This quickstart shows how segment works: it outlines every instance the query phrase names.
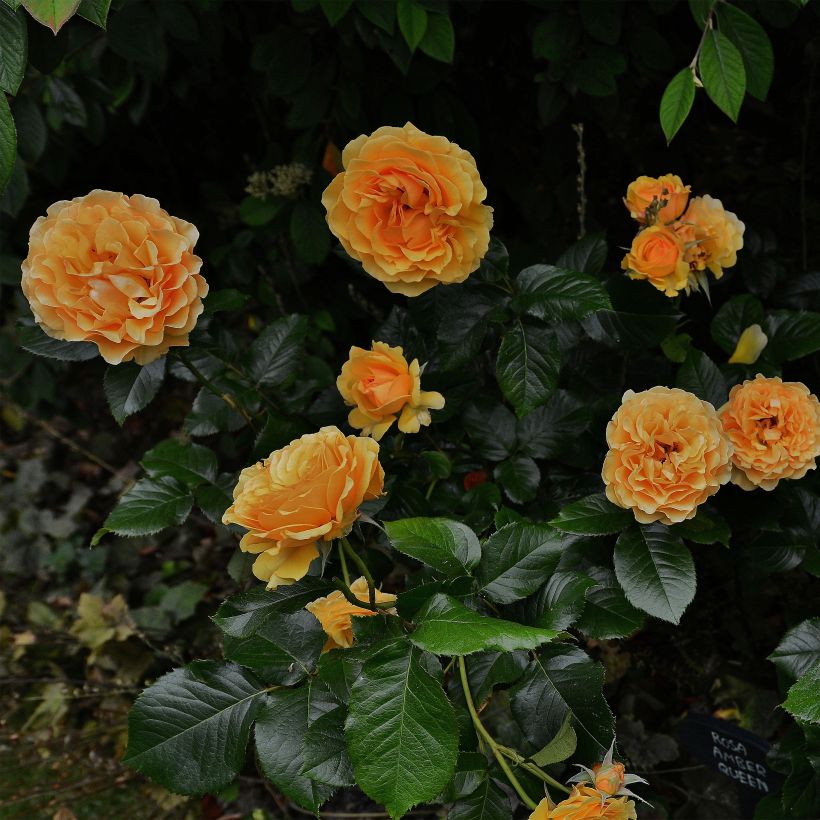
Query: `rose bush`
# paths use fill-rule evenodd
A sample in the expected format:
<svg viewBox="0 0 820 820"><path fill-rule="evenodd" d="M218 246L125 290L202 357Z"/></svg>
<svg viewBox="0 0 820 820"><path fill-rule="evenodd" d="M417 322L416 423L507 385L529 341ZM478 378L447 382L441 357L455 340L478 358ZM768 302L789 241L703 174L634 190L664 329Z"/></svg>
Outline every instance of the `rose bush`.
<svg viewBox="0 0 820 820"><path fill-rule="evenodd" d="M817 609L820 407L815 396L820 340L816 274L799 272L794 232L784 253L773 246L779 210L734 166L697 149L671 167L691 173L641 176L626 188L605 147L629 144L634 171L655 172L657 134L642 120L639 142L621 139L619 120L602 106L600 134L578 124L569 143L517 139L510 105L495 143L476 140L469 109L428 62L447 51L450 6L416 1L398 4L296 3L268 24L263 11L225 10L230 38L262 89L251 107L222 74L185 75L192 82L227 83L248 140L247 167L223 168L194 195L186 157L145 150L153 169L134 196L100 191L48 207L42 193L21 213L19 283L12 402L3 406L5 425L21 417L25 396L56 382L111 442L107 460L83 425L44 422L44 431L112 476L101 501L76 508L98 530L73 571L85 597L70 635L84 639L93 681L106 661L118 691L131 668L130 645L107 661L98 644L142 641L153 654L125 683L135 688L123 758L135 783L153 782L217 812L256 789L274 812L420 811L466 819L751 815L728 775L693 766L684 745L687 725L701 716L772 740L756 817L809 818L817 814ZM581 94L580 116L615 76L595 69L619 53L609 40L622 29L630 60L654 80L652 36L629 5L533 5L515 59L549 60L549 70L535 71L539 122L568 95ZM161 22L163 37L131 52L129 67L155 53L201 66L224 32L209 12L197 39L165 4L125 3L74 63L70 50L50 75L42 54L28 76L33 87L49 78L35 106L63 99L84 65ZM715 102L737 114L731 99L716 93L709 59L754 18L724 2L705 9L678 85L700 81ZM164 86L146 64L133 76L108 58L100 65L118 91L102 118L133 85L186 114L191 85ZM45 643L2 624L0 642L14 667L25 648ZM204 128L201 173L227 155ZM463 37L488 37L484 10L457 7L471 18ZM383 57L410 72L399 92L385 81ZM44 706L26 727L64 712L43 692ZM109 166L89 162L99 184L121 184ZM740 58L740 64L757 93L762 63ZM174 606L199 616L195 629L180 630ZM111 556L104 583L88 567L97 555ZM26 614L55 632L53 617L30 605ZM43 593L48 607L67 607L62 588ZM144 602L128 591L146 563ZM467 82L481 101L485 88L470 67ZM94 598L106 582L118 591L107 604ZM105 397L115 422L90 412ZM60 538L60 522L43 517L42 527ZM164 140L165 120L156 115L150 128ZM638 233L624 250L630 216ZM502 71L511 94L521 79ZM177 179L172 197L157 179ZM165 36L189 45L165 50ZM660 116L669 133L669 99Z"/></svg>

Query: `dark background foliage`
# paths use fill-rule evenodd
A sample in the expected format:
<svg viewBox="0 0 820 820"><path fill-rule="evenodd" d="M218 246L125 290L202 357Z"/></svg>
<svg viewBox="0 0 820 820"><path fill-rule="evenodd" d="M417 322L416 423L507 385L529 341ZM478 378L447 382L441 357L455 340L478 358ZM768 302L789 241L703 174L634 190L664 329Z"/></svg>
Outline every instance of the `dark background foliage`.
<svg viewBox="0 0 820 820"><path fill-rule="evenodd" d="M747 224L746 245L738 265L711 289L714 311L733 295L750 292L772 307L820 308L816 279L804 276L818 266L818 241L818 5L768 0L738 3L765 26L775 49L775 76L766 102L748 98L735 125L700 92L688 120L668 147L658 120L658 104L668 80L692 59L701 33L687 2L420 2L430 15L449 16L456 36L452 62L410 51L377 2L346 4L299 2L114 2L106 32L76 17L56 35L28 18L29 69L14 102L21 159L4 198L0 220L2 467L4 472L3 577L9 579L0 637L12 689L0 755L35 761L47 747L67 772L120 755L125 712L143 680L183 660L214 655L219 640L205 617L248 576L231 537L198 514L182 532L84 549L145 451L180 425L192 397L192 385L175 381L150 408L118 428L104 406L101 362L65 366L32 357L18 347L14 322L29 313L17 284L29 226L53 202L100 187L155 196L167 210L198 225L205 273L212 288L236 288L251 296L245 312L225 314L223 335L246 339L281 314L308 313L311 378L328 385L351 344L368 342L397 299L334 252L318 200L330 177L322 162L358 134L409 120L426 131L445 135L474 153L496 215L494 232L511 250L511 272L534 262L553 262L579 235L579 137L572 124L583 124L585 231L605 234L609 249L601 276L613 282L633 227L619 198L638 174L678 173L698 193L718 197ZM656 816L711 817L740 811L729 782L697 765L674 740L674 722L687 711L722 712L769 739L782 738L776 669L764 659L789 627L812 614L817 570L755 576L753 551L739 561L714 544L697 550L699 595L679 628L656 622L626 641L589 640L587 648L604 662L621 745L638 771L648 772L658 796ZM561 386L587 395L595 426L545 472L542 517L550 517L559 501L596 490L589 482L602 453L602 426L612 406L591 397L675 381L675 363L638 349L623 361L602 347L584 348L573 362L579 383ZM148 786L112 765L108 783L93 779L73 793L48 790L60 777L36 767L29 789L45 794L22 800L20 780L0 778L0 791L13 817L47 816L65 805L82 817L110 816L97 791L126 801ZM103 660L88 661L95 640L75 627L78 595L125 596L137 630L104 640ZM313 169L313 182L294 199L255 201L244 193L249 173L297 161ZM709 336L712 309L699 293L682 302L683 330L718 362L727 358ZM238 804L240 811L262 806L276 818L292 810L248 774ZM186 811L219 811L214 801L185 806L154 790L144 816L183 816ZM223 470L243 467L254 441L227 434L218 440ZM785 373L820 388L820 358L817 354L785 367ZM469 459L440 504L450 512L465 470L492 468L493 457ZM421 332L414 355L425 356L425 312L433 297L410 306ZM725 515L744 525L741 491L728 488ZM457 511L483 530L479 498ZM34 717L25 693L32 684L39 702L57 704ZM69 751L53 743L57 729L81 739ZM629 289L650 309L667 310L654 295ZM341 420L341 408L331 403L310 416ZM35 508L54 511L44 523L25 513ZM359 797L347 795L338 806L361 809ZM123 672L122 647L131 647L133 665ZM409 515L424 489L407 492ZM463 438L458 416L445 429ZM76 499L78 486L90 488L90 498ZM94 735L107 720L113 732ZM24 748L16 732L34 739ZM229 805L239 789L222 796Z"/></svg>

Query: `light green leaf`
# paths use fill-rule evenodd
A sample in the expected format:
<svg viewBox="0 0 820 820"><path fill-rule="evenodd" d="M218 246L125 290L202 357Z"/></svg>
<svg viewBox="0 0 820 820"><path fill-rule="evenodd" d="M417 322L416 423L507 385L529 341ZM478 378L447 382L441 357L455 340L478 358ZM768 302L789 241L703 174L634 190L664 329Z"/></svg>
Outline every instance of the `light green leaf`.
<svg viewBox="0 0 820 820"><path fill-rule="evenodd" d="M352 689L345 733L357 783L374 800L385 806L394 820L401 817L413 806L433 799L449 782L457 761L458 731L455 714L440 685L426 670L421 660L422 653L401 640L366 662Z"/></svg>
<svg viewBox="0 0 820 820"><path fill-rule="evenodd" d="M153 400L162 384L165 374L166 358L162 357L152 362L142 366L130 363L108 366L104 376L104 390L110 410L118 424L122 426L126 418L143 409Z"/></svg>
<svg viewBox="0 0 820 820"><path fill-rule="evenodd" d="M813 666L802 675L789 690L783 708L799 720L814 724L820 724L820 663Z"/></svg>
<svg viewBox="0 0 820 820"><path fill-rule="evenodd" d="M545 524L532 524L512 523L503 527L489 537L482 547L482 555L476 574L482 593L497 603L511 603L532 593L545 582L554 570L568 539L564 534Z"/></svg>
<svg viewBox="0 0 820 820"><path fill-rule="evenodd" d="M737 7L726 3L717 3L717 16L720 29L736 47L741 54L746 74L747 90L754 97L762 101L766 99L772 81L774 66L774 56L771 41L762 26L752 17Z"/></svg>
<svg viewBox="0 0 820 820"><path fill-rule="evenodd" d="M398 0L397 9L397 19L401 33L411 52L415 51L424 37L428 24L428 12L414 0Z"/></svg>
<svg viewBox="0 0 820 820"><path fill-rule="evenodd" d="M681 540L672 533L669 528L658 523L630 529L620 535L615 547L614 562L616 576L631 604L649 614L678 625L681 616L694 597L696 588L696 576L694 562L690 552Z"/></svg>
<svg viewBox="0 0 820 820"><path fill-rule="evenodd" d="M789 630L774 651L768 657L780 670L794 678L799 678L813 666L820 663L820 617L806 620Z"/></svg>
<svg viewBox="0 0 820 820"><path fill-rule="evenodd" d="M703 42L698 63L700 76L708 96L733 122L737 122L740 109L746 89L746 74L741 54L728 38L719 31L711 30L706 32Z"/></svg>
<svg viewBox="0 0 820 820"><path fill-rule="evenodd" d="M215 453L207 447L191 443L183 443L173 438L161 442L144 455L141 462L144 469L151 475L160 476L164 475L171 476L190 486L196 486L204 482L215 482L217 477L217 458Z"/></svg>
<svg viewBox="0 0 820 820"><path fill-rule="evenodd" d="M559 734L568 715L577 734L582 753L590 757L599 757L611 744L614 733L614 720L602 692L604 669L602 665L593 661L580 649L564 644L552 644L539 650L522 678L510 691L510 702L513 715L527 739L537 748L543 748Z"/></svg>
<svg viewBox="0 0 820 820"><path fill-rule="evenodd" d="M37 21L51 29L56 34L68 19L72 17L78 8L81 0L23 0L22 4Z"/></svg>
<svg viewBox="0 0 820 820"><path fill-rule="evenodd" d="M518 416L522 417L544 403L556 386L560 364L558 344L555 334L545 328L527 325L519 321L503 337L496 363L496 376L503 393L514 407Z"/></svg>
<svg viewBox="0 0 820 820"><path fill-rule="evenodd" d="M19 323L17 327L17 333L20 344L24 349L39 356L70 362L86 361L96 357L99 352L95 344L84 342L67 342L55 339L45 334L39 326L34 324L30 325ZM0 109L2 108L3 98L0 94ZM0 112L0 120L3 116Z"/></svg>
<svg viewBox="0 0 820 820"><path fill-rule="evenodd" d="M634 520L631 512L621 508L609 501L604 493L598 493L587 497L563 507L558 516L549 523L554 527L565 532L587 535L606 535L620 532L630 525Z"/></svg>
<svg viewBox="0 0 820 820"><path fill-rule="evenodd" d="M541 767L564 761L575 753L577 746L577 736L572 725L573 717L572 713L568 711L561 727L551 741L531 757L534 763Z"/></svg>
<svg viewBox="0 0 820 820"><path fill-rule="evenodd" d="M148 535L159 531L167 527L181 525L187 517L193 505L193 498L188 487L168 476L157 478L147 478L137 482L123 495L104 523L104 529L126 536Z"/></svg>
<svg viewBox="0 0 820 820"><path fill-rule="evenodd" d="M28 39L25 14L18 9L16 12L4 5L0 4L0 91L13 95L16 94L24 75L27 61Z"/></svg>
<svg viewBox="0 0 820 820"><path fill-rule="evenodd" d="M414 644L432 653L450 656L466 655L484 650L507 651L518 649L533 649L553 639L557 633L551 630L527 626L497 618L482 615L470 609L453 597L440 593L431 597L427 604L413 617L417 627L410 637Z"/></svg>
<svg viewBox="0 0 820 820"><path fill-rule="evenodd" d="M598 310L611 309L609 297L599 280L590 275L549 265L534 265L521 271L516 278L515 285L518 292L514 302L518 310L536 318L556 323L583 319Z"/></svg>
<svg viewBox="0 0 820 820"><path fill-rule="evenodd" d="M450 576L462 575L469 572L480 560L481 550L477 537L471 529L462 523L442 518L409 518L385 523L388 538L395 549L433 568Z"/></svg>
<svg viewBox="0 0 820 820"><path fill-rule="evenodd" d="M194 796L215 792L232 781L243 767L249 732L265 689L252 674L233 664L210 661L196 661L186 667L167 673L138 697L129 715L128 747L124 759L126 764L176 793Z"/></svg>
<svg viewBox="0 0 820 820"><path fill-rule="evenodd" d="M329 798L334 787L314 781L300 773L304 764L303 749L306 734L312 724L338 706L320 683L310 680L305 684L295 689L280 689L269 693L264 704L260 709L255 729L255 739L259 766L264 776L283 794L304 808L318 814L319 807Z"/></svg>
<svg viewBox="0 0 820 820"><path fill-rule="evenodd" d="M455 40L455 35L452 23L448 14L428 13L427 24L424 35L419 44L421 51L433 58L445 63L452 63L454 54Z"/></svg>
<svg viewBox="0 0 820 820"><path fill-rule="evenodd" d="M695 98L695 84L694 77L691 67L686 67L676 74L666 87L660 102L660 122L668 144L670 143L689 115Z"/></svg>

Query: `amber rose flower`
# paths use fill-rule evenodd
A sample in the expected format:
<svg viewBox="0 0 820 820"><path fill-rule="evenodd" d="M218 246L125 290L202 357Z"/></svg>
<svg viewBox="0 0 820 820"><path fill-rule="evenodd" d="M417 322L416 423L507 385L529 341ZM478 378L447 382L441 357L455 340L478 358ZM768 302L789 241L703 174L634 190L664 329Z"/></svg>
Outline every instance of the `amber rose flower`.
<svg viewBox="0 0 820 820"><path fill-rule="evenodd" d="M240 541L241 550L258 554L253 566L255 577L268 582L268 589L292 583L305 575L312 560L318 556L317 541L329 541L349 534L361 504L382 494L384 473L378 459L379 445L371 438L345 436L337 427L325 427L314 433L305 435L272 454L265 460L242 470L233 493L233 503L224 514L222 523L239 525L249 530Z"/></svg>
<svg viewBox="0 0 820 820"><path fill-rule="evenodd" d="M606 436L609 449L604 461L602 475L609 500L621 507L632 510L637 522L675 524L694 516L698 506L731 478L731 445L723 434L720 421L712 405L681 389L657 386L643 392L627 391L619 408L607 426Z"/></svg>
<svg viewBox="0 0 820 820"><path fill-rule="evenodd" d="M370 616L378 614L370 609L354 606L339 590L335 590L328 595L307 604L305 608L317 618L328 637L322 652L337 648L350 648L354 640L351 616ZM350 590L356 598L364 602L369 601L369 589L365 578L360 577L350 585ZM396 602L396 596L375 589L375 601L379 604ZM395 614L395 610L391 608L383 610Z"/></svg>
<svg viewBox="0 0 820 820"><path fill-rule="evenodd" d="M717 279L721 278L724 269L732 267L737 263L737 251L742 249L745 226L734 213L725 210L720 200L707 196L692 198L676 229L686 245L684 257L694 272L709 269Z"/></svg>
<svg viewBox="0 0 820 820"><path fill-rule="evenodd" d="M646 279L656 288L668 296L675 296L686 287L689 279L689 266L684 257L684 243L674 230L664 226L656 225L646 228L638 233L633 240L631 248L622 261L621 266L632 279Z"/></svg>
<svg viewBox="0 0 820 820"><path fill-rule="evenodd" d="M720 409L719 414L725 433L734 446L732 482L747 490L758 488L771 491L782 479L798 479L816 467L816 460L820 453L820 403L804 384L797 382L784 382L779 378L766 378L758 373L755 379L733 387L727 403Z"/></svg>
<svg viewBox="0 0 820 820"><path fill-rule="evenodd" d="M350 256L361 262L366 272L384 283L390 291L414 297L440 283L449 284L462 282L477 268L488 249L493 209L483 204L487 194L472 155L444 137L428 135L408 122L404 127L381 127L368 136L362 135L347 144L342 154L343 171L334 178L323 194L322 201L326 209L328 225Z"/></svg>
<svg viewBox="0 0 820 820"><path fill-rule="evenodd" d="M647 224L647 209L650 209L650 216L655 217L649 224L655 221L666 225L678 218L686 208L689 197L690 186L684 185L679 175L667 174L657 178L642 175L629 184L624 202L632 218L643 224ZM661 207L661 202L666 204ZM651 212L654 207L655 213Z"/></svg>
<svg viewBox="0 0 820 820"><path fill-rule="evenodd" d="M22 264L22 288L37 322L46 334L60 340L96 343L103 358L112 365L131 360L145 365L165 354L173 346L188 346L188 337L203 309L202 300L209 288L199 271L203 261L192 252L199 236L194 225L168 214L154 198L97 190L82 197L56 203L48 208L46 216L39 217L30 230L28 255Z"/></svg>
<svg viewBox="0 0 820 820"><path fill-rule="evenodd" d="M607 818L607 820L636 820L637 816L634 802L626 797L612 798L605 798L595 789L584 786L575 786L568 797L553 807L545 816L549 820L585 820L589 818ZM541 818L537 814L533 813L530 818Z"/></svg>
<svg viewBox="0 0 820 820"><path fill-rule="evenodd" d="M370 350L353 346L337 380L337 387L345 402L353 407L348 418L350 425L379 440L398 418L398 429L405 433L416 433L431 422L430 410L444 408L445 400L439 392L421 391L420 380L421 369L417 358L408 364L401 347L391 347L382 342L373 342Z"/></svg>

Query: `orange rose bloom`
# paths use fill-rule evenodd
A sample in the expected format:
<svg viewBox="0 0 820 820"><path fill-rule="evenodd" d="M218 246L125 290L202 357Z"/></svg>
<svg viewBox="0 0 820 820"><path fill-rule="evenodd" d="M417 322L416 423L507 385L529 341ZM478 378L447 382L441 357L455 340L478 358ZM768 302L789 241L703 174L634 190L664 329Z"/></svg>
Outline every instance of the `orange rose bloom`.
<svg viewBox="0 0 820 820"><path fill-rule="evenodd" d="M624 784L625 766L621 763L617 762L606 765L600 763L593 766L592 770L595 776L595 788L599 791L613 796Z"/></svg>
<svg viewBox="0 0 820 820"><path fill-rule="evenodd" d="M643 224L646 224L646 209L652 205L655 199L658 203L664 200L667 204L659 209L657 221L663 224L667 224L678 218L686 208L689 197L690 186L684 185L679 175L667 174L658 178L640 176L628 186L627 193L623 201L629 211L632 218Z"/></svg>
<svg viewBox="0 0 820 820"><path fill-rule="evenodd" d="M188 336L201 313L208 286L199 272L202 260L192 252L199 235L194 225L168 214L154 198L96 190L83 197L57 202L48 208L46 216L38 218L30 230L28 256L22 264L22 288L37 322L46 334L56 339L96 343L103 358L112 365L132 360L145 365L164 355L173 346L188 346Z"/></svg>
<svg viewBox="0 0 820 820"><path fill-rule="evenodd" d="M660 225L653 225L642 230L635 237L629 252L622 261L621 266L632 279L646 279L656 288L669 296L675 296L687 286L689 275L689 265L684 258L684 243L674 230Z"/></svg>
<svg viewBox="0 0 820 820"><path fill-rule="evenodd" d="M295 582L306 574L312 560L318 556L317 541L329 541L347 535L351 530L361 504L382 494L384 473L378 459L379 446L373 439L346 435L335 427L325 427L314 433L305 435L272 454L265 460L242 470L233 493L234 502L223 515L223 523L240 525L249 531L241 538L240 547L244 551L258 554L253 566L254 576L268 582L269 589Z"/></svg>
<svg viewBox="0 0 820 820"><path fill-rule="evenodd" d="M626 797L615 798L611 797L606 798L594 789L584 786L574 786L569 797L557 804L546 816L550 820L585 820L589 818L607 818L607 820L637 820L637 815L634 802Z"/></svg>
<svg viewBox="0 0 820 820"><path fill-rule="evenodd" d="M355 606L347 600L340 591L335 590L327 596L320 598L304 606L319 620L328 638L322 652L338 648L350 648L353 644L352 616L370 616L378 614L372 610ZM350 585L350 590L356 598L364 602L369 601L369 590L365 577L360 577ZM377 603L391 603L396 601L396 596L375 590L375 599ZM391 608L387 611L395 614L395 610Z"/></svg>
<svg viewBox="0 0 820 820"><path fill-rule="evenodd" d="M630 390L624 394L622 404L607 426L606 437L609 449L604 461L602 475L609 500L621 507L632 510L638 523L660 522L669 525L691 518L696 514L697 507L729 480L731 475L731 445L723 435L720 421L712 405L681 389L657 386L638 394Z"/></svg>
<svg viewBox="0 0 820 820"><path fill-rule="evenodd" d="M482 204L487 194L472 155L444 137L427 135L408 122L403 128L385 126L349 142L341 155L345 171L337 175L323 193L322 202L326 209L328 225L351 257L361 262L365 271L382 282L394 293L416 296L441 283L450 284L464 281L479 265L489 246L492 209Z"/></svg>
<svg viewBox="0 0 820 820"><path fill-rule="evenodd" d="M684 257L692 270L701 271L708 268L718 280L722 275L725 268L733 267L737 261L737 251L742 249L745 226L734 213L725 210L720 200L707 196L693 197L676 230L683 240L686 246Z"/></svg>
<svg viewBox="0 0 820 820"><path fill-rule="evenodd" d="M442 409L445 403L441 393L420 391L420 368L417 358L408 364L401 347L391 347L382 342L373 342L370 351L355 346L351 348L349 357L337 379L337 388L347 404L355 406L348 418L350 425L379 440L398 417L398 429L405 433L417 433L422 425L427 426L431 423L430 409Z"/></svg>
<svg viewBox="0 0 820 820"><path fill-rule="evenodd" d="M779 378L766 378L759 374L754 378L732 388L728 402L718 411L725 433L734 446L732 482L747 490L758 488L773 490L781 479L799 479L816 466L816 460L820 453L820 403L804 384L796 382L784 382Z"/></svg>

